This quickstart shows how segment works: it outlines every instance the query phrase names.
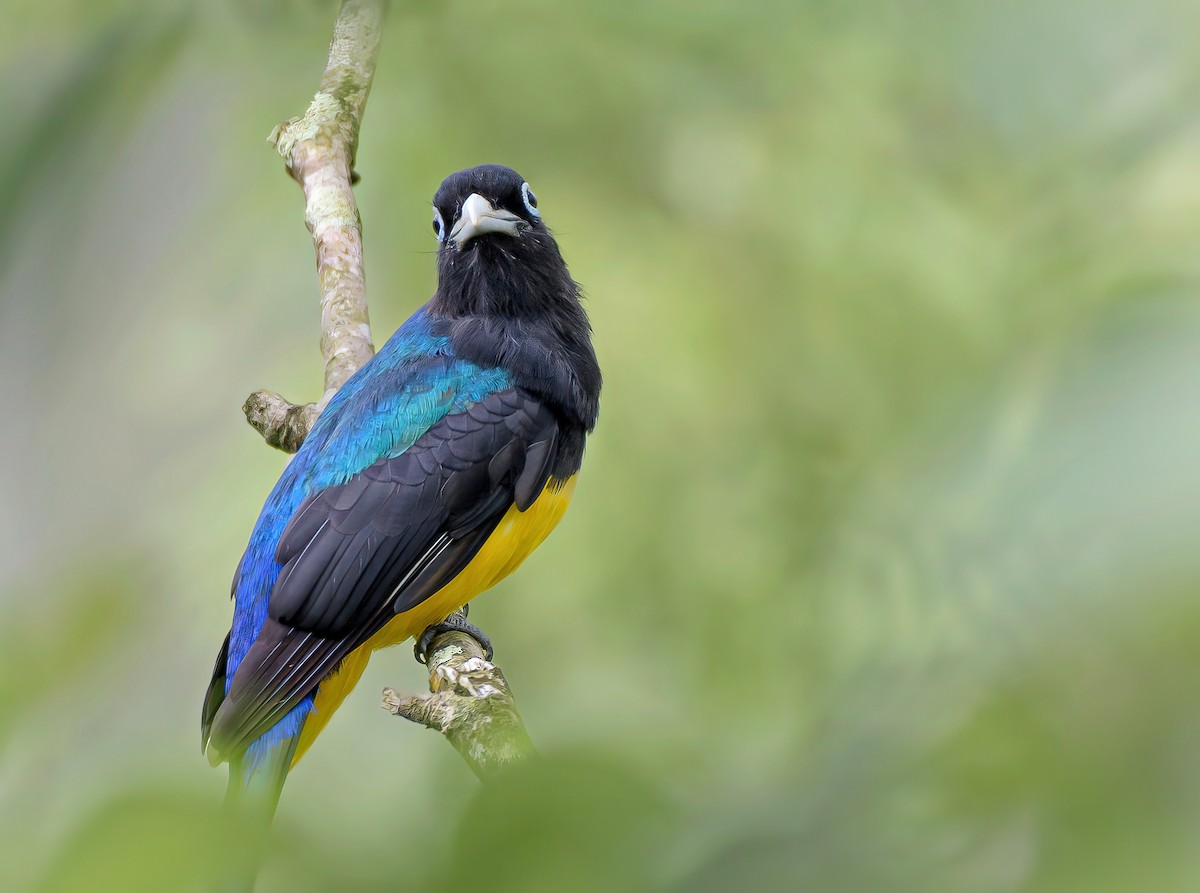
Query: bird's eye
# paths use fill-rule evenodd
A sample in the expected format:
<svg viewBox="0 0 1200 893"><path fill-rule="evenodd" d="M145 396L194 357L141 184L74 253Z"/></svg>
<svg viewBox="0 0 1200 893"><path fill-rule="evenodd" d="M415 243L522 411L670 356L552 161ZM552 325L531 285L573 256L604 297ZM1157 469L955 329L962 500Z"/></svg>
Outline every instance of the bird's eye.
<svg viewBox="0 0 1200 893"><path fill-rule="evenodd" d="M440 211L435 207L433 210L433 219L432 223L433 229L437 237L439 243L443 242L445 237L445 225Z"/></svg>
<svg viewBox="0 0 1200 893"><path fill-rule="evenodd" d="M537 198L530 188L528 182L523 182L521 186L521 196L527 211L532 217L537 218L541 216L537 208Z"/></svg>

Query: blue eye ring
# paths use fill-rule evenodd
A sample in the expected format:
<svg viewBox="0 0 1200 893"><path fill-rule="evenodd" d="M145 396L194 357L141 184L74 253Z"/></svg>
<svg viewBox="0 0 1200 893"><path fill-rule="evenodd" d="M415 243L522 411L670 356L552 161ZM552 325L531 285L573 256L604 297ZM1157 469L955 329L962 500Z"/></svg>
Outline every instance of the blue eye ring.
<svg viewBox="0 0 1200 893"><path fill-rule="evenodd" d="M440 212L435 206L433 209L433 219L432 223L434 231L437 237L437 241L440 243L444 242L446 233L445 224Z"/></svg>
<svg viewBox="0 0 1200 893"><path fill-rule="evenodd" d="M528 182L523 182L520 189L522 200L527 211L533 218L540 218L541 214L537 207L537 198L529 186Z"/></svg>

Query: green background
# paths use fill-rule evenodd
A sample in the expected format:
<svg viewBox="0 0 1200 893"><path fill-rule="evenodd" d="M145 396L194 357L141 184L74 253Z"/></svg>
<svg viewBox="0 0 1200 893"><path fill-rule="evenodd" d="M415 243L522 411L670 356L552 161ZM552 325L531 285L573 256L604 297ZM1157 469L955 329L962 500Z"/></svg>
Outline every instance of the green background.
<svg viewBox="0 0 1200 893"><path fill-rule="evenodd" d="M448 744L379 710L380 688L422 689L423 675L405 647L381 655L286 788L260 890L823 891L1166 893L1200 890L1200 61L1200 6L1191 1L835 2L467 2L394 4L364 125L357 168L374 332L380 343L435 287L429 199L445 174L479 162L506 162L527 176L588 300L607 386L576 499L567 521L523 569L476 604L544 760L482 790ZM328 2L50 2L0 8L0 775L0 889L22 891L193 891L238 842L218 817L224 781L199 755L198 706L230 614L228 584L259 507L284 462L241 419L242 399L261 386L302 401L320 395L316 284L300 193L264 140L274 123L304 110L321 70L336 5Z"/></svg>

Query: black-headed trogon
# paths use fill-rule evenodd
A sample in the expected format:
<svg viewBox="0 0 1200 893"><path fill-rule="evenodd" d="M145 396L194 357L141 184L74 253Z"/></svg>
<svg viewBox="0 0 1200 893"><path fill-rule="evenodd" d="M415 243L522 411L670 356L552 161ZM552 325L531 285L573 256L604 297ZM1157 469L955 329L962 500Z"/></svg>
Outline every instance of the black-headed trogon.
<svg viewBox="0 0 1200 893"><path fill-rule="evenodd" d="M512 572L559 522L571 498L587 435L596 424L601 378L579 293L527 182L509 167L485 165L448 176L434 196L434 228L439 242L437 291L332 398L267 499L233 579L233 625L217 660L202 712L203 745L212 764L229 761L231 794L257 789L272 811L284 778L361 676L371 652L418 635Z"/></svg>

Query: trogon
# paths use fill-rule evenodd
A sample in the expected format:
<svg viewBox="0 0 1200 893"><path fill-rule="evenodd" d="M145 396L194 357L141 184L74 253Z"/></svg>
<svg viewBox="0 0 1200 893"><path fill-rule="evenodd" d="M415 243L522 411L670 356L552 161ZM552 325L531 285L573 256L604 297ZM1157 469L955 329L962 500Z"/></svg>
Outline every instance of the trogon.
<svg viewBox="0 0 1200 893"><path fill-rule="evenodd" d="M214 668L202 711L202 745L211 763L229 762L231 798L253 793L273 813L283 781L363 673L371 652L420 635L515 570L561 520L574 491L586 439L597 421L601 378L581 297L527 182L510 168L487 164L448 176L434 196L433 226L439 242L437 291L331 399L263 506L233 580L234 617Z"/></svg>

